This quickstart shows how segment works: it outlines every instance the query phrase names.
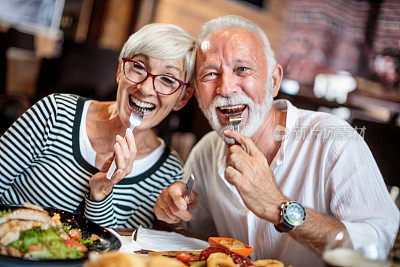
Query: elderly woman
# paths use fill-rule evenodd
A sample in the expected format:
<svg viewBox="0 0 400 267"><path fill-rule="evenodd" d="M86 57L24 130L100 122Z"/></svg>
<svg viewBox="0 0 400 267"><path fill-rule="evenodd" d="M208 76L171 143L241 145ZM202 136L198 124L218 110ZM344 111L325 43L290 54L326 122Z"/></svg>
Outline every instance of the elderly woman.
<svg viewBox="0 0 400 267"><path fill-rule="evenodd" d="M154 219L153 206L161 190L182 177L182 163L175 153L156 135L152 128L158 124L173 110L179 110L185 105L193 93L193 89L188 86L193 72L195 40L186 32L177 26L166 24L151 24L144 27L130 37L121 51L116 78L118 85L116 102L100 102L68 94L54 94L44 98L33 106L14 123L0 139L0 202L6 204L28 202L44 206L49 206L71 211L81 211L90 219L106 227L126 227L151 226ZM140 110L144 115L140 124L131 132L129 119L133 110ZM114 157L116 164L116 170L110 180L105 176Z"/></svg>

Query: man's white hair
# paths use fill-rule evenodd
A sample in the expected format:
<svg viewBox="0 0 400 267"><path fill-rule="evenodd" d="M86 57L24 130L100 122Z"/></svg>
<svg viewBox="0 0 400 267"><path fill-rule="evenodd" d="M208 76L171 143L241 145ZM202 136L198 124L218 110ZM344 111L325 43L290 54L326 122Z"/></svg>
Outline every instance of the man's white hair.
<svg viewBox="0 0 400 267"><path fill-rule="evenodd" d="M202 26L200 34L198 38L198 45L200 45L205 38L211 34L223 29L232 28L242 28L247 29L253 32L260 38L263 43L267 61L268 75L270 76L275 65L276 65L276 61L268 39L266 35L262 29L256 24L240 16L233 15L229 15L216 18L207 22Z"/></svg>
<svg viewBox="0 0 400 267"><path fill-rule="evenodd" d="M189 82L192 80L194 67L195 57L196 40L191 35L181 28L175 25L162 23L152 23L143 27L133 34L132 34L124 45L119 56L119 60L121 61L123 57L131 58L136 55L140 54L164 60L179 60L183 58L185 78L185 82Z"/></svg>

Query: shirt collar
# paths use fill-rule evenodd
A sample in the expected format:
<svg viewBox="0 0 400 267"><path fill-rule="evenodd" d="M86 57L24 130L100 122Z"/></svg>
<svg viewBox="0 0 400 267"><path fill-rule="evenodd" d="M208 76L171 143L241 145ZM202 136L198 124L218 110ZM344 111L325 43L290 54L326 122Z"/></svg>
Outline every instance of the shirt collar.
<svg viewBox="0 0 400 267"><path fill-rule="evenodd" d="M298 109L291 104L288 100L283 99L279 99L279 100L274 101L274 108L280 111L286 111L286 119L284 133L282 137L282 141L281 146L271 164L271 168L274 172L279 165L283 163L286 152L288 148L289 137L288 133L292 132L292 131L295 126L298 114Z"/></svg>

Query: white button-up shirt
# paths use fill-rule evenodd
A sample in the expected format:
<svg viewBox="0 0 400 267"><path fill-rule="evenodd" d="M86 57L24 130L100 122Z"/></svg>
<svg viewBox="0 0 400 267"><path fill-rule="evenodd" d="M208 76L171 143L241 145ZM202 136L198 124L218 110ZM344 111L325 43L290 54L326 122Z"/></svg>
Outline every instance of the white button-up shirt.
<svg viewBox="0 0 400 267"><path fill-rule="evenodd" d="M324 215L338 219L346 226L355 249L360 249L372 243L376 244L383 253L387 253L394 241L399 226L400 216L399 211L391 199L378 168L368 147L360 135L344 120L329 114L298 109L285 100L278 100L274 102L276 109L286 111L285 135L278 152L270 166L274 174L277 185L286 196L301 203L304 207L312 209ZM194 211L196 218L188 224L189 230L204 236L218 235L224 237L232 237L250 245L255 249L253 256L257 259L273 258L295 266L323 266L322 259L310 250L286 234L277 233L272 223L262 219L246 208L236 188L227 182L224 176L227 144L213 131L202 138L192 151L185 165L185 178L192 172L196 177L195 189L199 194L199 203Z"/></svg>

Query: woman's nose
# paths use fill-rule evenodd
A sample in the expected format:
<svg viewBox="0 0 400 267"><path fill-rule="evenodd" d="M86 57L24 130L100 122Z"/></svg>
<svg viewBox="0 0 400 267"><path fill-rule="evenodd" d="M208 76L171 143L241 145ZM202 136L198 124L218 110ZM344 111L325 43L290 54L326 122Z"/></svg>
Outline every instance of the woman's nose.
<svg viewBox="0 0 400 267"><path fill-rule="evenodd" d="M236 83L235 82L234 78L227 74L223 74L221 78L219 86L217 89L217 93L222 96L225 97L230 97L230 96L238 91L238 87Z"/></svg>
<svg viewBox="0 0 400 267"><path fill-rule="evenodd" d="M148 76L146 79L139 84L138 83L137 87L141 92L143 94L148 95L155 94L156 92L154 87L153 78L154 77Z"/></svg>

